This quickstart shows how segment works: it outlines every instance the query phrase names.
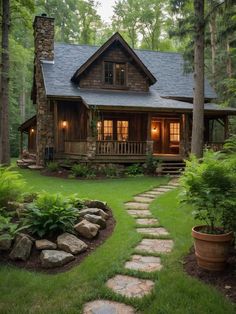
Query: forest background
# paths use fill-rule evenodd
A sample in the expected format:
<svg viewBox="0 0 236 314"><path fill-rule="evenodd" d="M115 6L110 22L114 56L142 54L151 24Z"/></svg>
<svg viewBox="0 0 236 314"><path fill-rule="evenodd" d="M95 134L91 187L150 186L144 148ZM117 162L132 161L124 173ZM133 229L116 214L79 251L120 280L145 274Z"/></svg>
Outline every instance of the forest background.
<svg viewBox="0 0 236 314"><path fill-rule="evenodd" d="M103 21L98 12L99 2L92 0L11 0L10 46L10 140L11 156L17 157L19 153L19 136L18 127L24 121L34 115L36 109L31 100L31 92L33 73L34 44L33 39L33 30L32 26L35 15L45 13L49 16L55 18L55 41L76 44L102 45L117 30L133 48L183 53L186 62L185 71L193 71L193 22L194 14L193 1L169 0L120 0L115 2L113 15L109 23ZM221 106L229 106L236 107L236 3L218 0L205 0L206 19L205 32L205 72L207 77L216 91L219 97L218 101ZM231 132L235 133L236 127L235 119L231 119ZM0 14L0 24L2 18L2 14Z"/></svg>

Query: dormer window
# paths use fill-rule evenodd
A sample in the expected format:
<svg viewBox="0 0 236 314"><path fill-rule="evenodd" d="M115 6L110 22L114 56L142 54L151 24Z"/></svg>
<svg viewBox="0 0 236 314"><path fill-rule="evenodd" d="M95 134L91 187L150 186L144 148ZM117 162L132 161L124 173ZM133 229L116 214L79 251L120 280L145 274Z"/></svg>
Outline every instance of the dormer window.
<svg viewBox="0 0 236 314"><path fill-rule="evenodd" d="M120 63L110 62L106 61L105 63L104 61L104 81L105 85L120 86L125 86L126 84L126 64L124 63Z"/></svg>

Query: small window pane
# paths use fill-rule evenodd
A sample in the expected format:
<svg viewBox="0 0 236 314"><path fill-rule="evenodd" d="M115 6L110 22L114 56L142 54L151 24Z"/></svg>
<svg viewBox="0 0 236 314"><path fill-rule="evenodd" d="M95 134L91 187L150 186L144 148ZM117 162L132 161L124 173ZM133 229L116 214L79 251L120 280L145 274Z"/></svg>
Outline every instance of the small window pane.
<svg viewBox="0 0 236 314"><path fill-rule="evenodd" d="M179 142L180 140L180 124L178 123L170 123L170 141L173 142Z"/></svg>
<svg viewBox="0 0 236 314"><path fill-rule="evenodd" d="M105 76L104 78L105 84L113 85L113 63L111 62L105 62L105 67L104 76Z"/></svg>
<svg viewBox="0 0 236 314"><path fill-rule="evenodd" d="M98 140L102 140L102 123L103 122L99 121L97 123L97 138Z"/></svg>
<svg viewBox="0 0 236 314"><path fill-rule="evenodd" d="M129 124L128 121L117 121L117 140L120 141L127 141L128 139L128 128Z"/></svg>
<svg viewBox="0 0 236 314"><path fill-rule="evenodd" d="M120 64L118 63L116 64L115 65L115 73L116 77L115 82L116 80L116 85L125 85L125 64L120 63Z"/></svg>
<svg viewBox="0 0 236 314"><path fill-rule="evenodd" d="M111 120L104 120L104 140L113 140L113 121Z"/></svg>

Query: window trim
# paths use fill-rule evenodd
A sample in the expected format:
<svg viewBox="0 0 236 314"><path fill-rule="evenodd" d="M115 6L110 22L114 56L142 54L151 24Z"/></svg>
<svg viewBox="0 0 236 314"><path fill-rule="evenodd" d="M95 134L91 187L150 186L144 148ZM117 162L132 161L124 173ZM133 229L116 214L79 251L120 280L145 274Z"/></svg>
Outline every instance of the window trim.
<svg viewBox="0 0 236 314"><path fill-rule="evenodd" d="M124 90L128 89L128 66L127 61L116 61L107 59L103 61L103 69L102 73L103 77L102 82L103 80L103 88L110 89L124 89ZM117 64L124 64L125 66L125 81L124 85L122 85L116 84L115 65ZM108 62L112 63L113 67L113 84L109 84L105 82L105 63L106 63Z"/></svg>

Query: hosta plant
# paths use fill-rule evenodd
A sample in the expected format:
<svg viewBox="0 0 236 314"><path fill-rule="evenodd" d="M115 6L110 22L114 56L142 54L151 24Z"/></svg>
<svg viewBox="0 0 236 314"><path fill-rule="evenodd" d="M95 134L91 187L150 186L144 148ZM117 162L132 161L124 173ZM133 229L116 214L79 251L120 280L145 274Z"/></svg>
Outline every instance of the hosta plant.
<svg viewBox="0 0 236 314"><path fill-rule="evenodd" d="M33 235L35 235L41 238L47 235L51 236L57 234L61 232L73 232L73 227L75 223L78 216L78 211L73 205L71 201L60 194L52 194L44 192L38 196L37 200L30 205L26 214L25 220L25 224L29 226L29 229Z"/></svg>

